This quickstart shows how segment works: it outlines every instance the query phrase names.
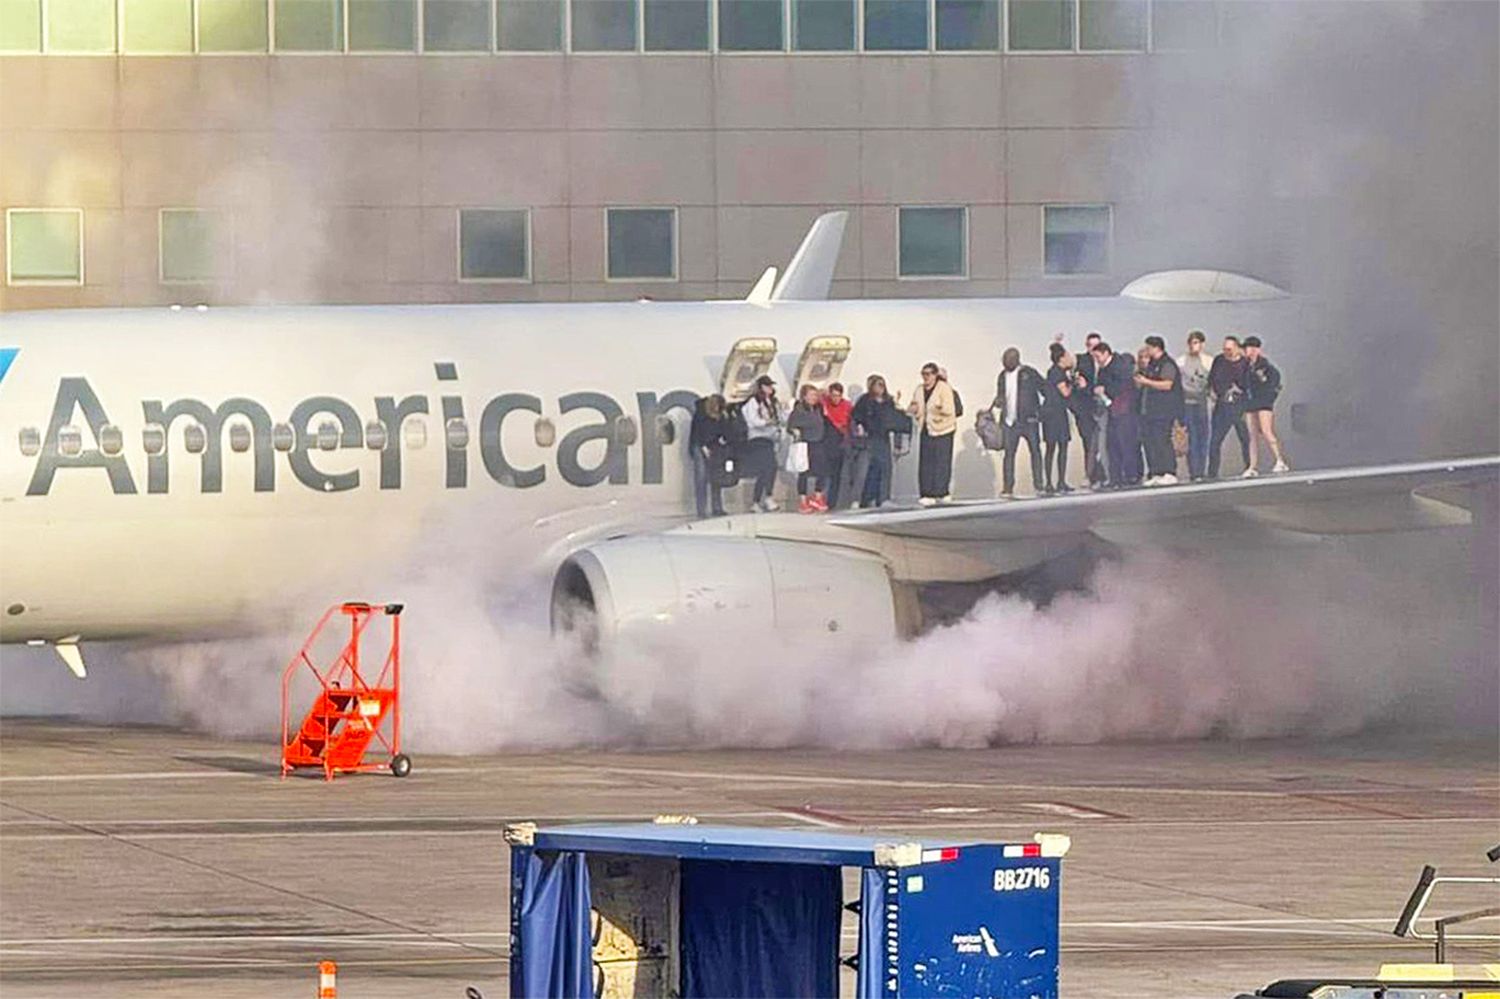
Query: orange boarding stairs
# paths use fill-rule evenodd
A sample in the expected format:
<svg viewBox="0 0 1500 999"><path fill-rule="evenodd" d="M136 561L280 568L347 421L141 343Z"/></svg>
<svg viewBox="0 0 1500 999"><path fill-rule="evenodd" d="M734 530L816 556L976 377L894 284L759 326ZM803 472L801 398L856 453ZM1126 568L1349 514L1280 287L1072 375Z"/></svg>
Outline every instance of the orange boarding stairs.
<svg viewBox="0 0 1500 999"><path fill-rule="evenodd" d="M339 773L374 772L388 768L398 778L409 774L412 761L400 751L400 605L347 602L328 608L283 673L281 702L283 779L295 768L321 768L327 781ZM389 642L376 679L371 683L364 672L360 648L368 630L377 618L388 620ZM318 680L319 690L313 704L295 732L290 729L289 701L293 680L305 668ZM348 638L330 665L321 669L313 656L320 637L336 617L348 620ZM384 760L366 762L373 748L383 751Z"/></svg>

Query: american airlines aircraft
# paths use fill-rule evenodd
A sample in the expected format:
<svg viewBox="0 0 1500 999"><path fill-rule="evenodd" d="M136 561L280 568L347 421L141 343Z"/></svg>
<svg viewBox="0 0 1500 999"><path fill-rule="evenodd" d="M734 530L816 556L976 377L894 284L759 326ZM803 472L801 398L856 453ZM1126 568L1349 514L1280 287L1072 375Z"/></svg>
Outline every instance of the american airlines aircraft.
<svg viewBox="0 0 1500 999"><path fill-rule="evenodd" d="M755 513L693 523L685 439L693 401L711 391L743 399L758 375L772 374L788 399L795 385L843 380L855 389L873 372L909 393L923 361L942 362L973 413L991 397L1001 349L1016 344L1033 365L1060 331L1076 350L1090 328L1130 350L1148 333L1259 332L1290 377L1281 405L1293 442L1328 420L1298 389L1313 382L1320 351L1304 337L1306 304L1254 279L1213 271L1172 271L1139 278L1114 298L825 301L845 222L838 212L818 220L779 282L771 268L744 302L78 310L0 316L0 642L54 645L79 676L85 671L79 642L127 637L188 638L242 627L247 610L284 607L293 595L331 602L357 596L394 561L420 558L432 531L506 536L515 566L554 570L554 617L587 621L597 639L726 614L768 626L908 635L922 627L921 585L983 581L1054 558L1095 537L1130 546L1172 534L1257 545L1335 534L1469 524L1465 489L1496 482L1500 459L1490 457L1006 503L994 502L993 467L970 430L959 440L954 493L974 501L919 511L898 505L912 468L897 469L898 508L820 517Z"/></svg>

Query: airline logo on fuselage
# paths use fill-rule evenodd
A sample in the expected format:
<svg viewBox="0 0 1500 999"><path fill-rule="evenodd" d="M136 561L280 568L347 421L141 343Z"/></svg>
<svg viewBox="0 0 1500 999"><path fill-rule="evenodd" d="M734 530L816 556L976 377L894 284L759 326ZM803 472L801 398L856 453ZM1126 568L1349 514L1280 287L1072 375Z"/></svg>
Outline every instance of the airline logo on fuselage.
<svg viewBox="0 0 1500 999"><path fill-rule="evenodd" d="M507 418L518 413L544 418L542 399L526 392L506 392L485 400L476 425L471 429L462 395L376 396L365 415L346 399L325 395L309 397L295 405L284 423L275 423L266 406L247 396L230 397L214 405L196 398L141 400L141 416L161 439L146 450L144 483L138 483L118 444L107 449L101 440L107 432L119 435L87 376L62 377L27 491L30 496L48 495L59 473L104 472L114 494L165 494L173 484L172 462L185 456L167 445L174 425L195 426L197 470L199 492L222 493L226 428L234 450L251 453L254 492L273 492L278 488L277 452L284 454L290 475L302 486L318 492L342 492L369 484L359 469L332 471L320 466L321 456L368 445L378 454L378 488L402 489L406 421L432 414L442 416L437 445L444 450L444 483L448 489L469 487L469 452L477 450L486 477L500 486L525 489L543 484L550 472L546 463L519 467L507 456L501 432ZM633 420L618 400L603 392L577 391L558 397L557 414L594 413L598 418L574 427L555 441L538 432L538 447L556 450L552 465L563 480L578 487L629 483L629 448L640 445L643 484L663 482L664 453L672 435L663 418L676 408L691 413L699 395L687 390L635 393ZM456 366L446 362L435 365L439 381L457 381ZM0 349L0 379L16 354L15 349ZM64 448L65 432L83 437ZM584 455L579 452L596 441L604 444Z"/></svg>

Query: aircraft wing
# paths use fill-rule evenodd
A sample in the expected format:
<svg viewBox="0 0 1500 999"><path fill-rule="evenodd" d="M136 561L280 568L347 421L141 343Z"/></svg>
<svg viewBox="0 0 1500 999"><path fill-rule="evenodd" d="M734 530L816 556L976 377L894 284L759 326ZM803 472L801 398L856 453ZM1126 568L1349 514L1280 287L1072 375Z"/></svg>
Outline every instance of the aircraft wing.
<svg viewBox="0 0 1500 999"><path fill-rule="evenodd" d="M1421 529L1469 524L1473 489L1500 483L1500 455L1442 461L1335 469L1196 484L1008 501L963 502L931 508L908 508L853 512L832 519L836 526L908 538L947 541L997 542L1091 533L1106 537L1129 532L1135 526L1165 522L1192 522L1197 526L1231 529L1255 526L1311 535L1333 535Z"/></svg>

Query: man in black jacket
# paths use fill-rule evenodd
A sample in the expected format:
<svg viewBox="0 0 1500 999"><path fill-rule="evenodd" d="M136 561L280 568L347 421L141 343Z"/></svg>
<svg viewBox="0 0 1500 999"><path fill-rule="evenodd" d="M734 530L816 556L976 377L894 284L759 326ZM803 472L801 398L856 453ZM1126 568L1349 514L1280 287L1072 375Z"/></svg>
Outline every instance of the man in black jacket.
<svg viewBox="0 0 1500 999"><path fill-rule="evenodd" d="M1041 457L1039 420L1043 387L1043 378L1033 367L1021 365L1019 349L1012 347L1006 349L1002 357L1002 371L997 378L997 393L990 407L997 411L1004 451L1002 497L1014 498L1016 454L1020 441L1026 440L1035 492L1039 494L1044 490Z"/></svg>
<svg viewBox="0 0 1500 999"><path fill-rule="evenodd" d="M1142 401L1143 438L1148 468L1147 486L1172 485L1178 483L1175 474L1176 458L1172 440L1172 427L1183 418L1183 394L1180 371L1176 363L1166 352L1163 338L1153 335L1145 338L1147 360L1144 370L1137 372L1133 380L1143 394Z"/></svg>
<svg viewBox="0 0 1500 999"><path fill-rule="evenodd" d="M1244 467L1250 468L1250 437L1245 418L1246 393L1250 362L1243 352L1238 338L1232 335L1225 337L1222 353L1215 357L1210 367L1209 378L1209 395L1213 403L1207 475L1210 480L1220 476L1222 446L1231 429L1237 434Z"/></svg>
<svg viewBox="0 0 1500 999"><path fill-rule="evenodd" d="M1097 404L1094 387L1099 381L1093 350L1103 339L1097 331L1090 331L1085 338L1085 351L1075 355L1074 390L1070 402L1083 446L1085 469L1089 485L1093 487L1102 486L1108 479L1105 467L1105 438L1108 421L1108 408Z"/></svg>

